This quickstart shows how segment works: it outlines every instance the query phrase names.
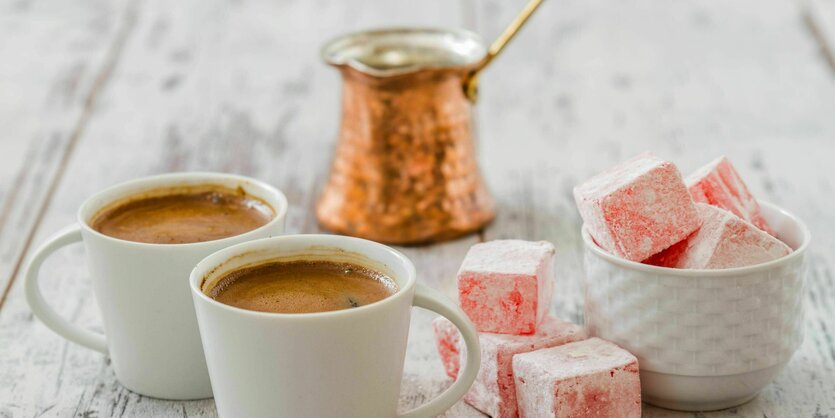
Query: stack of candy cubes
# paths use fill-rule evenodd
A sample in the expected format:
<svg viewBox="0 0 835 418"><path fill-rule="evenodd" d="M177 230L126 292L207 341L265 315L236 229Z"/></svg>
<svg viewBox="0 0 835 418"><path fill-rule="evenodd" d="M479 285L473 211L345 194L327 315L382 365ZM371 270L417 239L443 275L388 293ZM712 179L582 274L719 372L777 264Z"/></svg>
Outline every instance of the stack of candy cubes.
<svg viewBox="0 0 835 418"><path fill-rule="evenodd" d="M554 245L544 241L498 240L474 245L466 256L457 276L459 303L478 329L481 348L481 367L475 382L464 398L469 404L493 417L505 418L562 417L641 417L641 396L638 363L634 356L611 342L588 336L582 327L549 315L549 303L554 290L553 277ZM701 168L684 180L674 164L645 153L601 173L574 188L575 201L588 231L600 247L614 255L628 260L672 268L693 269L724 269L763 263L790 254L792 250L775 236L774 231L763 216L759 204L728 159L721 157ZM447 375L456 379L464 353L458 330L446 319L438 317L433 324L438 349Z"/></svg>
<svg viewBox="0 0 835 418"><path fill-rule="evenodd" d="M774 236L774 232L763 216L759 204L727 158L721 156L683 180L676 166L649 153L645 153L601 173L574 188L574 196L579 211L589 232L599 246L610 253L628 260L665 267L688 269L721 269L747 266L767 262L784 256L792 252L791 248Z"/></svg>
<svg viewBox="0 0 835 418"><path fill-rule="evenodd" d="M640 384L637 359L631 354L612 343L596 338L589 339L583 327L549 315L549 305L554 289L553 274L554 245L544 241L498 240L475 245L469 251L458 273L459 303L478 329L481 348L481 364L476 380L464 399L469 404L489 415L496 418L571 417L641 417ZM457 329L446 319L438 317L433 324L437 346L447 375L453 379L457 377L465 353Z"/></svg>

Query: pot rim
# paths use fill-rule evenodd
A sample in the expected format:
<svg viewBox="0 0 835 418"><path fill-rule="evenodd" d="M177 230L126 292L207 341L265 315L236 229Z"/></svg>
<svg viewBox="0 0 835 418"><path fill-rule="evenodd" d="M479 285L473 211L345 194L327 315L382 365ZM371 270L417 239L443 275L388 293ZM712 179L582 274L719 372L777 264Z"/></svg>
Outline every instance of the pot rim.
<svg viewBox="0 0 835 418"><path fill-rule="evenodd" d="M355 32L342 35L328 41L321 49L321 57L326 63L338 67L346 66L367 75L383 78L418 72L424 70L438 70L464 68L474 66L482 61L487 54L487 48L482 38L474 32L464 29L425 27L392 27ZM422 43L429 47L435 47L439 51L447 51L449 60L418 62L404 65L378 66L370 65L358 58L364 55L381 55L380 49L388 45L403 48L408 43L417 45ZM399 57L395 54L388 59L395 60Z"/></svg>

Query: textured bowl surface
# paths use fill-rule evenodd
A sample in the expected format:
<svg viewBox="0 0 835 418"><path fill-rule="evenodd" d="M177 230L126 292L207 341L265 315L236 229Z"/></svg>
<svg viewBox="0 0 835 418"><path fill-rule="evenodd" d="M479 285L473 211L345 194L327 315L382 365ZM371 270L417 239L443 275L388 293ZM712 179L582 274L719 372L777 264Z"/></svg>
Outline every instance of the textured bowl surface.
<svg viewBox="0 0 835 418"><path fill-rule="evenodd" d="M704 410L730 407L748 400L768 384L791 357L802 341L802 299L809 232L804 225L792 215L772 205L762 203L763 213L780 238L795 250L791 255L761 265L721 270L683 270L651 266L620 259L599 248L583 227L585 247L585 321L590 333L619 344L639 357L645 401L677 409Z"/></svg>

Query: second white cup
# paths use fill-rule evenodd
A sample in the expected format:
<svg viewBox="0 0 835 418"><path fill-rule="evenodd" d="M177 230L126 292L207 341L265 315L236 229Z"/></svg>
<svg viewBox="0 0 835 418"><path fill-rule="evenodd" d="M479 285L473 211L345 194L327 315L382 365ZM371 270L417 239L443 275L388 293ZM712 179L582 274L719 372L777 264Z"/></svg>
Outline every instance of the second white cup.
<svg viewBox="0 0 835 418"><path fill-rule="evenodd" d="M465 394L475 379L480 363L480 352L476 330L463 311L437 291L417 283L415 268L411 261L398 251L381 244L357 238L328 235L293 235L247 242L219 251L199 263L192 273L190 283L218 411L221 417L246 417L251 418L296 417L326 418L335 417L396 417L412 306L425 308L445 316L459 328L469 354L457 381L438 397L399 417L434 417L449 408ZM227 273L244 267L275 261L300 259L348 262L384 273L396 281L399 290L382 300L356 308L316 313L277 313L250 311L221 303L206 295Z"/></svg>

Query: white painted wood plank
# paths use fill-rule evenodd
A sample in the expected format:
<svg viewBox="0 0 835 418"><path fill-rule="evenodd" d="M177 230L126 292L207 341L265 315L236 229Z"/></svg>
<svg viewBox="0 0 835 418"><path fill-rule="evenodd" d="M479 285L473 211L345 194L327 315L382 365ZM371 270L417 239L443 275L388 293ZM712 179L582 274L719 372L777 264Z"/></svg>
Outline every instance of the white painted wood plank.
<svg viewBox="0 0 835 418"><path fill-rule="evenodd" d="M0 2L0 154L0 308L3 303L8 282L18 270L20 260L28 247L32 231L41 215L49 193L63 169L65 158L83 129L95 91L101 88L111 64L123 18L121 3L91 0L75 1L72 7L26 1Z"/></svg>
<svg viewBox="0 0 835 418"><path fill-rule="evenodd" d="M825 232L835 229L833 218L832 178L821 172L833 150L835 87L792 3L743 1L631 2L624 4L596 1L569 0L549 3L483 78L480 151L486 176L500 203L499 219L485 232L486 238L513 237L550 240L558 244L560 284L553 308L562 317L581 321L579 222L569 192L574 183L607 166L649 148L678 162L686 172L724 151L735 161L758 195L786 206L808 221L816 236L810 291L807 340L781 378L750 405L706 416L808 416L834 414L832 332L834 236ZM344 30L387 21L397 6L375 11L369 1L344 6L341 2L159 2L142 3L118 68L103 93L35 241L73 219L74 210L84 197L107 184L140 175L173 170L202 169L238 172L262 178L284 189L291 201L290 232L317 232L311 209L325 172L338 120L338 76L318 62L316 50L325 39ZM61 341L31 317L17 285L0 317L0 415L95 416L215 416L212 401L168 402L139 397L120 388L102 357ZM417 405L447 386L427 327L433 315L416 310L411 332L401 406ZM44 271L52 276L48 297L78 322L96 327L97 314L79 258L80 247L59 255ZM457 265L477 236L437 246L404 249L417 263L422 279L452 296ZM494 36L524 2L478 1L483 34ZM426 23L438 10L395 15L398 23ZM481 416L461 402L445 416ZM647 407L646 416L692 416Z"/></svg>
<svg viewBox="0 0 835 418"><path fill-rule="evenodd" d="M829 0L802 0L806 19L813 33L820 45L822 53L835 72L835 1Z"/></svg>

